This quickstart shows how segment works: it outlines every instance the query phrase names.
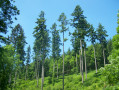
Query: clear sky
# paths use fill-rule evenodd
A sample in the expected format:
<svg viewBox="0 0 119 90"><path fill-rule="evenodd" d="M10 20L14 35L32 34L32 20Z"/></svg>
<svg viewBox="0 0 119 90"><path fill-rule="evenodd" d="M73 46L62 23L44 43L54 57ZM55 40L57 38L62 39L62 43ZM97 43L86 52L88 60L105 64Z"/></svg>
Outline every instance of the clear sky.
<svg viewBox="0 0 119 90"><path fill-rule="evenodd" d="M16 1L15 4L20 11L20 15L16 17L19 19L13 24L13 26L17 25L19 23L23 28L25 32L26 40L28 43L26 46L30 45L32 49L33 47L34 40L33 33L35 25L36 27L35 21L36 23L39 13L40 15L40 13L42 9L45 13L46 22L47 28L48 29L50 30L50 28L55 21L58 25L59 25L59 22L57 20L59 16L63 11L67 17L67 19L72 19L71 14L75 8L77 6L75 5L80 5L83 11L84 11L84 15L87 17L87 21L91 24L93 24L95 30L100 22L105 28L106 31L107 29L107 34L110 36L106 39L109 39L113 37L116 33L117 21L117 12L119 9L119 0L14 0ZM68 35L68 31L66 34L65 32L65 38L68 38L68 40L69 41L65 42L65 51L67 51L69 47L70 48L72 49L71 43L70 40L71 39ZM74 29L70 27L69 26L69 31L71 31L71 33ZM60 34L61 38L62 40L62 34ZM59 30L59 26L58 27ZM9 33L11 33L10 31ZM51 37L51 34L50 35ZM89 42L88 43L89 45Z"/></svg>

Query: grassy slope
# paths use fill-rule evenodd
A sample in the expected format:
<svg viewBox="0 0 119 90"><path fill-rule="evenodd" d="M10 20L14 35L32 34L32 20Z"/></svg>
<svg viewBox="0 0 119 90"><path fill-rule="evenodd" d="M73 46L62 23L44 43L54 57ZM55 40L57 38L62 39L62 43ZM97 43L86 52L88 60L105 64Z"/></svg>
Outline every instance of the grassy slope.
<svg viewBox="0 0 119 90"><path fill-rule="evenodd" d="M104 82L104 76L102 76L98 73L99 74L95 74L95 71L90 71L92 72L89 72L87 76L87 81L84 76L84 82L82 85L81 77L80 75L76 75L76 74L65 76L65 87L64 85L65 90L119 90L119 89L115 89L118 88L119 88L118 86L114 87L116 86L110 86ZM31 80L33 81L27 80L28 81L18 80L18 82L16 88L13 90L40 90L41 88L41 79L39 79L39 87L36 87L37 83L36 80ZM59 77L58 81L56 78L55 80L55 84L53 87L52 82L52 78L48 77L45 77L44 86L44 90L62 90L62 77ZM84 75L85 77L85 74Z"/></svg>

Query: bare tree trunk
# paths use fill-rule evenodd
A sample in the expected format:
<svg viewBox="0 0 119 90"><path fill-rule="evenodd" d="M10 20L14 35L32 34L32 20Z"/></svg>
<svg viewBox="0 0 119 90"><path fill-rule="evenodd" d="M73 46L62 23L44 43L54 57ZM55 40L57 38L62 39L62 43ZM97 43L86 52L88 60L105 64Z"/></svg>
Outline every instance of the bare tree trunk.
<svg viewBox="0 0 119 90"><path fill-rule="evenodd" d="M97 64L95 52L95 48L93 44L94 53L95 63L96 74L97 72Z"/></svg>
<svg viewBox="0 0 119 90"><path fill-rule="evenodd" d="M64 31L63 33L63 90L64 90Z"/></svg>
<svg viewBox="0 0 119 90"><path fill-rule="evenodd" d="M76 71L78 75L78 68L77 57L77 53L76 56Z"/></svg>
<svg viewBox="0 0 119 90"><path fill-rule="evenodd" d="M53 85L54 87L54 82L55 70L55 61L54 59L53 71Z"/></svg>
<svg viewBox="0 0 119 90"><path fill-rule="evenodd" d="M103 51L104 63L104 67L105 65L105 54L104 49L103 47Z"/></svg>
<svg viewBox="0 0 119 90"><path fill-rule="evenodd" d="M42 66L42 72L41 79L42 77L41 82L41 90L43 90L44 78L44 61L43 59Z"/></svg>
<svg viewBox="0 0 119 90"><path fill-rule="evenodd" d="M16 84L17 74L17 69L15 73L14 84L14 88Z"/></svg>
<svg viewBox="0 0 119 90"><path fill-rule="evenodd" d="M83 55L82 50L82 42L80 38L80 42L81 46L80 44L81 48L81 55L82 67L82 84L84 80L83 79L83 60L82 53Z"/></svg>
<svg viewBox="0 0 119 90"><path fill-rule="evenodd" d="M11 86L11 73L10 71L9 80L9 86Z"/></svg>
<svg viewBox="0 0 119 90"><path fill-rule="evenodd" d="M39 81L38 72L38 68L39 64L37 59L37 71L36 75L37 79L37 86L38 88Z"/></svg>
<svg viewBox="0 0 119 90"><path fill-rule="evenodd" d="M57 80L58 78L58 59L57 61Z"/></svg>
<svg viewBox="0 0 119 90"><path fill-rule="evenodd" d="M84 46L84 51L85 63L85 70L86 80L87 78L87 70L86 59L85 47Z"/></svg>
<svg viewBox="0 0 119 90"><path fill-rule="evenodd" d="M81 64L81 55L80 50L79 50L80 62L80 76L81 74L81 69L82 71Z"/></svg>
<svg viewBox="0 0 119 90"><path fill-rule="evenodd" d="M25 81L27 78L27 64L26 66L26 70L25 77Z"/></svg>
<svg viewBox="0 0 119 90"><path fill-rule="evenodd" d="M35 70L34 79L35 77L37 81L37 62L35 60Z"/></svg>

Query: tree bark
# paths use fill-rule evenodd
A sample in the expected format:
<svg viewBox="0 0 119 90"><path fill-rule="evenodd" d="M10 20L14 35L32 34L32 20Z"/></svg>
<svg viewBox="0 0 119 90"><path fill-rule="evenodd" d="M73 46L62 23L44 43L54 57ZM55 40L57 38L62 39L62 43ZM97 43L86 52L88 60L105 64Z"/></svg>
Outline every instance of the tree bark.
<svg viewBox="0 0 119 90"><path fill-rule="evenodd" d="M14 84L14 88L16 84L17 75L17 71L16 69L15 75Z"/></svg>
<svg viewBox="0 0 119 90"><path fill-rule="evenodd" d="M63 90L64 90L64 31L63 33Z"/></svg>
<svg viewBox="0 0 119 90"><path fill-rule="evenodd" d="M38 88L39 80L39 74L38 76L39 72L38 74L38 68L39 64L37 59L37 86Z"/></svg>
<svg viewBox="0 0 119 90"><path fill-rule="evenodd" d="M78 68L77 57L77 53L76 56L76 71L78 75Z"/></svg>
<svg viewBox="0 0 119 90"><path fill-rule="evenodd" d="M54 87L54 82L55 70L55 61L54 59L53 70L53 85Z"/></svg>
<svg viewBox="0 0 119 90"><path fill-rule="evenodd" d="M37 81L37 62L35 60L35 70L34 79L35 77Z"/></svg>
<svg viewBox="0 0 119 90"><path fill-rule="evenodd" d="M9 86L11 86L11 73L10 71L9 80Z"/></svg>
<svg viewBox="0 0 119 90"><path fill-rule="evenodd" d="M82 53L83 55L82 50L82 42L80 38L80 42L81 46L80 44L81 48L81 55L82 67L82 84L84 80L83 79L83 60Z"/></svg>
<svg viewBox="0 0 119 90"><path fill-rule="evenodd" d="M79 50L80 62L80 76L81 74L81 69L82 71L81 64L81 55L80 50Z"/></svg>
<svg viewBox="0 0 119 90"><path fill-rule="evenodd" d="M27 78L27 64L26 66L26 70L25 77L25 81Z"/></svg>
<svg viewBox="0 0 119 90"><path fill-rule="evenodd" d="M103 47L103 51L104 63L104 67L105 65L105 54L104 49Z"/></svg>
<svg viewBox="0 0 119 90"><path fill-rule="evenodd" d="M41 79L42 77L41 82L41 90L43 90L44 78L44 61L43 59L42 66L42 72Z"/></svg>
<svg viewBox="0 0 119 90"><path fill-rule="evenodd" d="M85 63L85 70L86 80L87 78L87 70L86 59L85 47L84 46L84 51Z"/></svg>
<svg viewBox="0 0 119 90"><path fill-rule="evenodd" d="M58 78L58 59L57 61L57 80Z"/></svg>
<svg viewBox="0 0 119 90"><path fill-rule="evenodd" d="M97 64L95 52L95 48L93 44L94 53L95 63L96 74L97 72Z"/></svg>

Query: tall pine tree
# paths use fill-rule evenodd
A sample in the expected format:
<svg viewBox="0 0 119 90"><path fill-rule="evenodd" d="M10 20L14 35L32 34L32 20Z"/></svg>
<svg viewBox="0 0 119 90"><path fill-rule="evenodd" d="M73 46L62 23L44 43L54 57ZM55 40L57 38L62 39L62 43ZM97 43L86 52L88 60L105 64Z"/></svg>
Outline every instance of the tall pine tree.
<svg viewBox="0 0 119 90"><path fill-rule="evenodd" d="M19 78L21 78L25 76L24 72L25 68L24 66L25 56L25 52L24 47L25 49L26 42L25 38L26 38L24 34L24 31L21 25L19 24L17 24L12 30L12 31L11 35L10 40L13 45L15 49L15 51L20 57L20 63L21 61L20 66Z"/></svg>
<svg viewBox="0 0 119 90"><path fill-rule="evenodd" d="M37 20L36 22L37 26L33 29L35 29L33 33L35 38L35 42L34 45L36 48L37 52L40 57L41 58L38 58L42 60L42 74L41 77L42 75L41 79L42 77L41 82L41 90L43 90L44 76L44 62L48 54L50 43L50 39L49 35L48 30L46 27L45 22L46 24L46 21L44 17L44 15L45 15L43 11L41 11L41 12L38 19Z"/></svg>
<svg viewBox="0 0 119 90"><path fill-rule="evenodd" d="M54 23L51 28L52 32L52 56L54 61L53 70L53 86L54 84L55 69L55 62L57 59L57 79L58 77L58 60L60 56L60 50L61 52L60 47L60 40L59 31L56 29L57 27L56 23Z"/></svg>
<svg viewBox="0 0 119 90"><path fill-rule="evenodd" d="M85 36L87 35L88 26L87 22L85 18L86 18L83 14L83 12L80 6L78 5L77 5L72 14L71 14L73 18L72 20L72 24L71 25L78 31L73 33L75 34L73 35L77 35L80 39L79 38L80 42L80 48L81 50L80 55L81 59L80 57L81 61L80 59L81 63L80 61L81 69L80 68L82 75L82 84L83 82L83 52L82 47L83 43L81 43L85 40Z"/></svg>
<svg viewBox="0 0 119 90"><path fill-rule="evenodd" d="M91 43L92 43L94 51L95 64L96 74L97 72L97 65L96 56L95 45L97 37L96 31L94 31L94 29L93 25L90 25L90 33L89 34Z"/></svg>
<svg viewBox="0 0 119 90"><path fill-rule="evenodd" d="M67 28L66 27L66 26L68 23L67 19L64 13L60 13L62 14L60 15L58 21L61 22L61 26L60 24L61 30L60 30L62 34L63 32L63 90L64 90L64 42L68 39L64 38L64 32L65 32L69 29Z"/></svg>
<svg viewBox="0 0 119 90"><path fill-rule="evenodd" d="M26 56L27 54L26 59L26 69L25 80L27 80L28 73L29 69L28 70L29 67L31 55L30 56L31 52L30 44L27 49L27 51Z"/></svg>
<svg viewBox="0 0 119 90"><path fill-rule="evenodd" d="M101 44L103 51L104 64L105 67L105 50L107 41L106 40L107 35L108 37L107 32L104 28L104 26L102 26L99 22L99 25L97 29L97 36L99 37L97 37L99 41L100 45Z"/></svg>

